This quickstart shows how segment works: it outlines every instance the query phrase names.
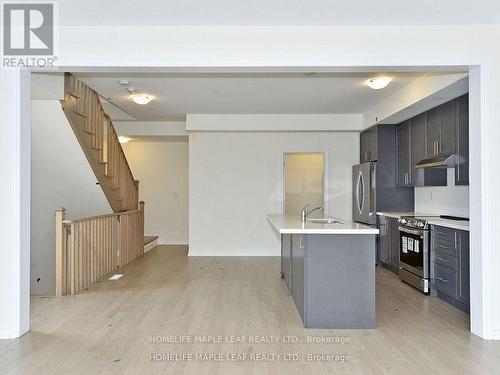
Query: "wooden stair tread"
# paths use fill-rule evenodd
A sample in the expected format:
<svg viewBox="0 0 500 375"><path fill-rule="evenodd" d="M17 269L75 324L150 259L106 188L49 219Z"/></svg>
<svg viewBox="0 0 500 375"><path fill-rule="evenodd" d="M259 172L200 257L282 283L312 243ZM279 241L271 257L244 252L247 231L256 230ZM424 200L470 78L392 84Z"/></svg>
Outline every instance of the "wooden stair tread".
<svg viewBox="0 0 500 375"><path fill-rule="evenodd" d="M158 236L144 236L143 246L144 244L144 246L158 239Z"/></svg>
<svg viewBox="0 0 500 375"><path fill-rule="evenodd" d="M76 109L75 108L74 113L78 114L78 115L86 118L87 116L87 114L80 111Z"/></svg>

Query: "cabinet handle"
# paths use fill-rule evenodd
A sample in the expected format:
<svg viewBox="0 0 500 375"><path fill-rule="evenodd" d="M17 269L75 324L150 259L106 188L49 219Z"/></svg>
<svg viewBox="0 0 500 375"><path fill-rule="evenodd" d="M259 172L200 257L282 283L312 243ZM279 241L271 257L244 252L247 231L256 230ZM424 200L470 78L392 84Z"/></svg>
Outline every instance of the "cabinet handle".
<svg viewBox="0 0 500 375"><path fill-rule="evenodd" d="M448 280L438 277L436 278L442 282L447 283L448 283Z"/></svg>
<svg viewBox="0 0 500 375"><path fill-rule="evenodd" d="M457 247L457 232L454 232L454 238L455 250Z"/></svg>
<svg viewBox="0 0 500 375"><path fill-rule="evenodd" d="M439 244L438 243L438 247L444 248L447 249L447 246L446 246Z"/></svg>
<svg viewBox="0 0 500 375"><path fill-rule="evenodd" d="M448 259L443 258L439 257L437 257L437 259L444 262L448 262Z"/></svg>

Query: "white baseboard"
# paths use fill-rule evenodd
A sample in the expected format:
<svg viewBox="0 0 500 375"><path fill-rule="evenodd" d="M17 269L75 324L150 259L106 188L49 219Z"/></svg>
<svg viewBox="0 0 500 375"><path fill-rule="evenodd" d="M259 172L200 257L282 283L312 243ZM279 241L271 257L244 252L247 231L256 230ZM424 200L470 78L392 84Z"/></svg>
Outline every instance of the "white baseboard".
<svg viewBox="0 0 500 375"><path fill-rule="evenodd" d="M8 328L1 327L0 330L0 339L11 339L10 334L10 332Z"/></svg>
<svg viewBox="0 0 500 375"><path fill-rule="evenodd" d="M491 337L488 338L491 340L500 340L500 329L493 329L492 332Z"/></svg>
<svg viewBox="0 0 500 375"><path fill-rule="evenodd" d="M209 250L197 251L189 250L188 256L198 257L197 256L224 257L255 257L259 256L268 257L276 257L281 255L281 251L272 249L270 250L231 250L227 251L223 250Z"/></svg>

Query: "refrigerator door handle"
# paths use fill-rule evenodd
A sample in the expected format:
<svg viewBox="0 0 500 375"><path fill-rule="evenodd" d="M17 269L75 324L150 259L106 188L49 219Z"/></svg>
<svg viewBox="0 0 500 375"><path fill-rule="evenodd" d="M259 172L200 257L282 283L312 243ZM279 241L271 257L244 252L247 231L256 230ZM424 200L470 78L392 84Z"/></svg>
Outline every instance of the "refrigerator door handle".
<svg viewBox="0 0 500 375"><path fill-rule="evenodd" d="M357 181L356 192L357 192L356 196L357 204L357 208L360 215L362 214L364 208L365 194L365 183L363 175L361 171L359 171Z"/></svg>

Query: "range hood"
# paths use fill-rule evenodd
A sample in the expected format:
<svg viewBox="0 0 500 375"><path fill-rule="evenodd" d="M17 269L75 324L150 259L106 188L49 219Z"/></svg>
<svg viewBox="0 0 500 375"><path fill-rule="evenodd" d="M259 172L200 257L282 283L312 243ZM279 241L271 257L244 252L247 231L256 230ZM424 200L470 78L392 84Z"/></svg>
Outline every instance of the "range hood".
<svg viewBox="0 0 500 375"><path fill-rule="evenodd" d="M430 168L451 168L455 167L456 163L455 156L454 154L445 154L437 156L431 158L427 158L420 161L416 163L415 168L419 169Z"/></svg>

